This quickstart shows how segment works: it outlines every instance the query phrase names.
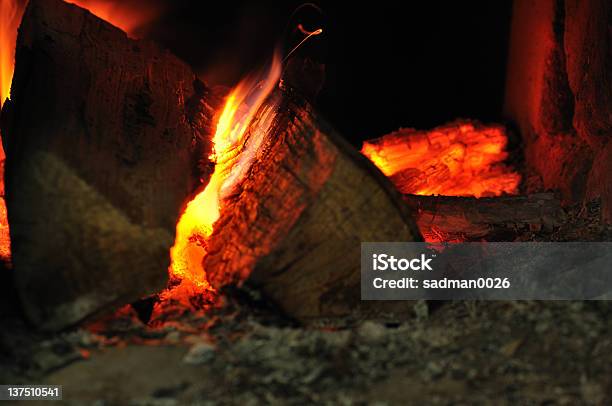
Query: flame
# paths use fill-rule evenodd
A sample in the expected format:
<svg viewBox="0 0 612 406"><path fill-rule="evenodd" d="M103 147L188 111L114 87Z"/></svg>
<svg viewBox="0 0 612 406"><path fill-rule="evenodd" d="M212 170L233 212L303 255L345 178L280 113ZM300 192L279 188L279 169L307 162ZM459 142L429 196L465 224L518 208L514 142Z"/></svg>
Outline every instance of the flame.
<svg viewBox="0 0 612 406"><path fill-rule="evenodd" d="M86 9L98 17L116 26L124 31L132 38L138 38L140 28L158 16L159 12L156 8L139 6L134 3L111 0L71 0L69 2ZM9 96L14 67L14 57L17 31L28 0L0 0L0 108Z"/></svg>
<svg viewBox="0 0 612 406"><path fill-rule="evenodd" d="M402 193L424 195L471 196L478 197L517 193L520 178L519 174L503 163L508 155L505 150L508 138L502 126L485 126L471 121L459 121L429 131L401 130L378 139L364 142L361 152L373 162L395 185Z"/></svg>
<svg viewBox="0 0 612 406"><path fill-rule="evenodd" d="M262 140L263 131L253 134L247 130L255 114L279 81L281 70L280 60L276 54L270 68L264 76L256 75L244 80L232 90L227 99L218 120L215 134L213 138L214 152L210 158L215 162L215 168L208 185L188 203L177 224L175 243L171 250L171 265L169 270L171 277L181 281L180 287L194 293L213 290L206 278L206 274L202 266L203 259L206 253L206 240L212 234L215 221L219 218L223 200L244 175L249 167Z"/></svg>
<svg viewBox="0 0 612 406"><path fill-rule="evenodd" d="M16 0L0 0L0 110L5 101L10 95L10 90L14 68L15 48L18 27L25 8L25 2ZM0 261L6 263L10 261L10 239L6 206L4 198L4 165L5 155L4 150L0 144Z"/></svg>
<svg viewBox="0 0 612 406"><path fill-rule="evenodd" d="M9 96L14 67L15 47L18 27L25 8L25 2L16 0L0 0L0 109L4 102Z"/></svg>

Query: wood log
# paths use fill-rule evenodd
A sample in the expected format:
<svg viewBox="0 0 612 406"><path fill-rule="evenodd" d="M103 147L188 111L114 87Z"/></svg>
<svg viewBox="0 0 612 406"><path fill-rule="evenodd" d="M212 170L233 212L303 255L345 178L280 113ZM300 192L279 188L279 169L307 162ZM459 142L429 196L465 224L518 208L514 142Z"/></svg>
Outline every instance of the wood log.
<svg viewBox="0 0 612 406"><path fill-rule="evenodd" d="M512 241L527 230L538 231L542 229L551 231L566 220L566 215L561 206L560 200L550 193L543 193L526 196L510 196L490 198L483 198L404 195L404 200L416 212L416 221L421 232L427 241Z"/></svg>
<svg viewBox="0 0 612 406"><path fill-rule="evenodd" d="M213 111L210 92L186 64L152 42L131 40L123 32L80 8L59 0L30 0L20 28L16 53L16 66L10 101L4 106L2 117L3 144L6 152L6 191L16 285L28 319L40 328L54 330L68 326L111 304L123 304L162 289L166 282L170 248L174 240L174 228L182 206L199 185L208 163L198 158L208 156L211 148L209 140Z"/></svg>
<svg viewBox="0 0 612 406"><path fill-rule="evenodd" d="M373 164L344 141L315 111L306 100L286 86L270 96L255 123L272 123L264 127L252 126L250 132L265 131L264 140L249 170L230 196L225 199L220 217L209 240L204 265L210 282L217 287L250 276L250 281L258 286L289 315L304 321L315 318L345 316L360 310L360 248L363 241L422 241L413 219L413 215L389 181ZM269 114L270 106L276 106L273 120L263 120L262 115ZM406 303L400 303L399 310L406 312Z"/></svg>

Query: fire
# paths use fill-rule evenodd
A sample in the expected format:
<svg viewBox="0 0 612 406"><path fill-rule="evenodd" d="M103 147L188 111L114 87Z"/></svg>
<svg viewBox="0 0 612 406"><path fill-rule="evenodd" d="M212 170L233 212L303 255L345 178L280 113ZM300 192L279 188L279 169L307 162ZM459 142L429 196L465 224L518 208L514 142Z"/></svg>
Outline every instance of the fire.
<svg viewBox="0 0 612 406"><path fill-rule="evenodd" d="M505 150L508 138L502 126L487 126L468 121L459 121L428 131L419 131L408 129L403 129L378 139L364 142L361 152L373 162L396 186L402 193L424 195L475 196L498 196L504 194L516 194L520 180L520 175L502 162L509 156Z"/></svg>
<svg viewBox="0 0 612 406"><path fill-rule="evenodd" d="M25 2L17 0L0 0L0 110L5 100L9 97L14 67L15 47L18 26L20 22L25 6ZM6 206L4 198L4 161L5 157L4 150L0 144L0 194L2 197L0 199L0 261L5 262L10 261L10 240L7 216Z"/></svg>
<svg viewBox="0 0 612 406"><path fill-rule="evenodd" d="M0 0L0 109L9 95L14 67L14 54L18 28L28 0ZM88 10L93 14L125 31L129 36L134 38L138 37L139 29L158 15L159 10L151 7L143 7L133 3L113 0L73 0L69 2Z"/></svg>
<svg viewBox="0 0 612 406"><path fill-rule="evenodd" d="M10 88L13 74L15 46L17 34L17 30L25 7L25 2L16 0L0 0L0 108L9 96Z"/></svg>
<svg viewBox="0 0 612 406"><path fill-rule="evenodd" d="M148 23L152 21L160 14L158 9L149 5L138 4L134 2L130 2L113 0L68 0L67 2L71 3L88 10L93 14L126 32L132 38L141 38L140 29Z"/></svg>
<svg viewBox="0 0 612 406"><path fill-rule="evenodd" d="M219 217L224 198L240 180L252 161L262 139L261 134L252 134L249 125L255 114L278 82L281 73L280 60L276 55L266 75L255 75L242 81L228 96L218 120L215 134L213 138L214 152L210 158L215 162L215 168L208 185L188 203L177 224L175 243L171 250L170 276L181 281L180 288L192 294L213 289L207 281L205 271L202 266L203 259L206 253L206 241L213 231L214 223Z"/></svg>
<svg viewBox="0 0 612 406"><path fill-rule="evenodd" d="M18 28L27 4L27 0L0 0L0 110L5 101L10 95L10 90L14 69L15 50ZM157 16L159 10L151 7L143 7L131 2L124 2L113 0L73 0L72 3L87 9L93 14L120 28L133 38L139 38L139 29ZM0 201L0 260L6 261L10 256L10 241L5 203L3 197ZM2 195L4 195L3 171L0 171L0 187ZM4 151L0 146L0 162L4 162Z"/></svg>

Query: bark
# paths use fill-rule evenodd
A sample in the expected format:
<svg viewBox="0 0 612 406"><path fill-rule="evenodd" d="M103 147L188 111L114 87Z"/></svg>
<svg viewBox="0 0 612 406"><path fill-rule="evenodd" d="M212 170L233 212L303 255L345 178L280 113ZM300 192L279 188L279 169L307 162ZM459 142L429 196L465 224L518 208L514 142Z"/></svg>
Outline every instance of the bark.
<svg viewBox="0 0 612 406"><path fill-rule="evenodd" d="M418 226L425 238L432 241L512 241L527 229L536 231L541 229L550 230L562 224L566 219L565 211L561 207L560 201L551 194L542 193L526 196L514 196L477 199L466 197L428 196L404 195L404 199L415 212Z"/></svg>
<svg viewBox="0 0 612 406"><path fill-rule="evenodd" d="M2 117L3 144L6 152L6 201L11 232L12 256L18 292L28 319L43 329L61 329L111 304L123 304L164 287L169 263L168 251L174 240L174 230L181 207L206 175L207 162L198 158L208 156L211 146L209 141L213 110L210 92L183 62L151 42L130 40L123 32L82 9L59 0L30 0L20 28L16 54L16 66L11 99L4 107Z"/></svg>

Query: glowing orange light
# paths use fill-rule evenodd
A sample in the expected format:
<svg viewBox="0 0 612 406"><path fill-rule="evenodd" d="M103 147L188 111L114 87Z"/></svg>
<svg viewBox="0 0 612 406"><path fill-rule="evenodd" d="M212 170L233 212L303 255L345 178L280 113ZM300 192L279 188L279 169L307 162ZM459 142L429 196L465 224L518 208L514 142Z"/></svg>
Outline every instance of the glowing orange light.
<svg viewBox="0 0 612 406"><path fill-rule="evenodd" d="M207 186L188 203L177 224L175 243L171 250L171 261L170 273L173 278L179 279L181 283L177 291L182 290L185 294L196 293L212 289L208 283L202 264L206 249L206 240L211 235L215 221L219 218L221 205L225 196L240 179L248 168L261 141L261 134L251 134L247 130L253 117L269 94L277 84L281 71L279 58L275 57L271 67L263 79L257 76L244 80L230 93L217 123L216 133L213 138L214 152L211 157L215 164L214 172Z"/></svg>
<svg viewBox="0 0 612 406"><path fill-rule="evenodd" d="M390 178L402 193L424 195L470 196L498 196L504 194L516 194L520 180L520 175L502 162L508 157L506 151L507 137L503 128L499 126L476 125L470 122L457 122L428 131L402 130L378 139L365 142L361 152L367 157L386 175Z"/></svg>
<svg viewBox="0 0 612 406"><path fill-rule="evenodd" d="M17 32L26 5L28 0L0 0L0 108L9 95L14 67L14 56ZM151 7L138 7L132 3L113 0L73 0L69 2L89 10L93 14L125 31L131 37L138 37L138 29L155 18L160 13L158 9Z"/></svg>
<svg viewBox="0 0 612 406"><path fill-rule="evenodd" d="M13 74L14 64L14 57L17 31L25 6L24 1L12 0L0 0L0 108L9 96L10 88Z"/></svg>
<svg viewBox="0 0 612 406"><path fill-rule="evenodd" d="M25 1L11 0L0 0L0 109L10 94L10 90L14 68L15 47L18 27L25 8ZM0 199L0 260L7 263L10 259L10 240L6 208L4 197ZM3 171L4 167L3 163L5 158L4 150L0 144L0 161L2 164L0 167L0 195L4 196L4 175Z"/></svg>
<svg viewBox="0 0 612 406"><path fill-rule="evenodd" d="M125 31L131 38L140 38L138 30L142 27L156 18L160 12L160 10L149 5L144 7L133 2L128 2L113 0L68 0L67 2L72 3L88 10L96 16Z"/></svg>

